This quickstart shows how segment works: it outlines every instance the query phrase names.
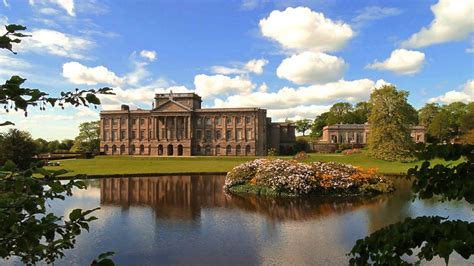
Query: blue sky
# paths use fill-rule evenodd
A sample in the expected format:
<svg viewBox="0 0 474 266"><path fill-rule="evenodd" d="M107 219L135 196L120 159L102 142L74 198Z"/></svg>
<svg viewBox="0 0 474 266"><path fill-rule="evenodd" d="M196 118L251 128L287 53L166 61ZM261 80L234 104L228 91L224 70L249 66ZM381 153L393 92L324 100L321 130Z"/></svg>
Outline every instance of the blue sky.
<svg viewBox="0 0 474 266"><path fill-rule="evenodd" d="M26 25L33 36L16 47L18 55L0 50L0 79L6 79L16 73L28 78L27 86L43 89L53 95L76 88L113 87L117 95L112 97L103 97L103 109L118 108L122 102L136 107L150 108L154 93L168 91L195 91L202 96L206 107L233 107L256 106L268 109L274 120L313 118L336 102L347 101L354 103L367 99L373 89L388 82L410 92L409 102L417 108L428 102L448 103L461 100L465 102L474 101L474 0L400 1L354 1L302 0L166 1L34 0L0 0L0 24L13 23ZM98 119L98 110L86 108L59 110L48 107L47 111L32 111L27 119L21 113L1 114L1 119L14 121L19 128L28 130L36 137L51 139L75 138L78 123Z"/></svg>

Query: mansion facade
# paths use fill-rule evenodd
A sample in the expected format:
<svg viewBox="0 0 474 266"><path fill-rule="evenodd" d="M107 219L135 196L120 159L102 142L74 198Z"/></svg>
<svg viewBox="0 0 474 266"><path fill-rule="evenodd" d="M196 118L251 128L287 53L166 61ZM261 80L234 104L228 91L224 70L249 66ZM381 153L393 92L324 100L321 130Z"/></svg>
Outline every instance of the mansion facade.
<svg viewBox="0 0 474 266"><path fill-rule="evenodd" d="M324 143L343 144L343 143L350 144L367 144L369 131L369 126L366 122L366 124L338 124L325 126L323 129L323 133L322 137L320 141ZM421 126L411 126L411 137L415 143L424 143L426 140L426 131L425 127Z"/></svg>
<svg viewBox="0 0 474 266"><path fill-rule="evenodd" d="M257 156L266 155L269 149L273 149L278 152L288 146L293 146L296 140L294 123L272 123L270 118L266 117L266 110L259 108L201 108L201 97L194 93L170 93L168 94L156 94L152 110L132 110L126 105L122 105L121 110L105 110L100 113L100 151L108 155L143 155L166 156L190 156L195 155L218 156L232 156L247 155Z"/></svg>

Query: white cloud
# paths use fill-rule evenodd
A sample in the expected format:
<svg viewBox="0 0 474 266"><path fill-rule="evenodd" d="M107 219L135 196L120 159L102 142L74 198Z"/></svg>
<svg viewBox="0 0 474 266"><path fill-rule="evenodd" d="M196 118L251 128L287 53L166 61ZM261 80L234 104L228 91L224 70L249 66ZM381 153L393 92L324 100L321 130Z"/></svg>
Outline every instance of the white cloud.
<svg viewBox="0 0 474 266"><path fill-rule="evenodd" d="M418 48L440 43L452 41L459 41L465 39L472 32L474 32L474 21L473 17L474 11L474 1L470 0L439 0L439 2L432 6L431 9L434 15L434 19L428 27L424 27L418 32L414 34L407 40L402 43L402 47L413 48Z"/></svg>
<svg viewBox="0 0 474 266"><path fill-rule="evenodd" d="M254 73L258 75L262 74L264 69L264 67L268 62L268 60L264 59L252 59L245 63L234 63L232 67L219 66L215 66L211 67L211 72L218 74L226 75L233 74L241 74Z"/></svg>
<svg viewBox="0 0 474 266"><path fill-rule="evenodd" d="M334 21L325 17L323 13L315 12L308 8L304 7L291 8L290 7L283 11L273 10L268 17L260 20L259 24L262 35L276 41L286 49L301 51L317 51L322 52L337 51L344 47L349 40L355 35L349 24L339 21Z"/></svg>
<svg viewBox="0 0 474 266"><path fill-rule="evenodd" d="M474 102L474 80L468 80L461 88L461 90L453 90L449 91L442 95L437 97L431 98L428 101L429 103L436 102L446 103L447 104L455 102L466 102L464 103Z"/></svg>
<svg viewBox="0 0 474 266"><path fill-rule="evenodd" d="M347 66L342 58L318 52L304 52L284 59L277 69L277 76L291 81L296 84L302 85L303 84L319 84L331 82L341 79Z"/></svg>
<svg viewBox="0 0 474 266"><path fill-rule="evenodd" d="M75 16L75 5L74 0L29 0L29 4L32 6L34 6L37 4L45 5L49 3L51 3L57 5L63 9L71 16Z"/></svg>
<svg viewBox="0 0 474 266"><path fill-rule="evenodd" d="M155 61L156 59L156 51L148 50L142 50L140 53L140 55L141 57L149 60L150 61Z"/></svg>
<svg viewBox="0 0 474 266"><path fill-rule="evenodd" d="M266 92L268 91L268 87L266 83L265 82L263 83L258 87L258 91L261 92Z"/></svg>
<svg viewBox="0 0 474 266"><path fill-rule="evenodd" d="M211 95L218 95L234 93L239 93L243 94L250 93L256 86L245 76L239 76L231 77L223 75L213 75L211 76L203 74L195 75L194 84L196 89L196 93L203 97Z"/></svg>
<svg viewBox="0 0 474 266"><path fill-rule="evenodd" d="M391 52L390 57L382 62L375 61L371 64L367 65L366 68L383 70L387 70L393 72L397 74L404 75L414 74L420 71L423 65L425 57L424 53L417 51L402 49L397 49Z"/></svg>
<svg viewBox="0 0 474 266"><path fill-rule="evenodd" d="M384 18L398 15L402 13L400 9L396 8L386 7L372 6L368 6L357 12L358 14L352 21L355 25L360 26L364 25L365 24L370 21L382 19Z"/></svg>
<svg viewBox="0 0 474 266"><path fill-rule="evenodd" d="M37 11L40 13L46 15L56 15L60 12L57 9L49 7L43 7L45 8L41 8Z"/></svg>
<svg viewBox="0 0 474 266"><path fill-rule="evenodd" d="M63 65L62 75L66 78L71 82L75 84L79 84L94 85L99 84L116 85L120 85L124 81L123 78L118 77L115 73L109 70L103 66L91 67L87 67L77 62L68 62Z"/></svg>
<svg viewBox="0 0 474 266"><path fill-rule="evenodd" d="M267 115L272 118L273 121L279 121L290 120L294 121L304 119L309 119L313 120L316 116L324 112L326 112L330 109L331 105L302 105L294 107L283 109L270 109L267 111Z"/></svg>
<svg viewBox="0 0 474 266"><path fill-rule="evenodd" d="M100 95L99 97L101 100L101 108L105 110L115 110L119 109L121 104L127 104L134 108L140 107L151 108L151 105L156 93L167 93L171 91L176 93L185 92L192 92L184 86L171 86L166 88L159 88L143 87L131 89L124 89L120 87L113 88L114 95Z"/></svg>
<svg viewBox="0 0 474 266"><path fill-rule="evenodd" d="M48 29L38 29L31 32L32 36L23 40L24 44L18 49L31 50L40 53L46 52L54 55L77 59L83 59L87 58L84 54L92 47L95 45L92 41L84 38Z"/></svg>
<svg viewBox="0 0 474 266"><path fill-rule="evenodd" d="M341 80L334 82L321 85L315 85L304 87L295 88L285 87L275 92L253 92L249 94L238 94L230 96L225 100L217 99L214 100L215 107L252 107L257 106L269 109L280 109L293 108L297 106L304 105L329 104L338 101L349 101L354 102L368 99L373 89L388 83L382 80L375 82L369 79L360 79L351 81Z"/></svg>

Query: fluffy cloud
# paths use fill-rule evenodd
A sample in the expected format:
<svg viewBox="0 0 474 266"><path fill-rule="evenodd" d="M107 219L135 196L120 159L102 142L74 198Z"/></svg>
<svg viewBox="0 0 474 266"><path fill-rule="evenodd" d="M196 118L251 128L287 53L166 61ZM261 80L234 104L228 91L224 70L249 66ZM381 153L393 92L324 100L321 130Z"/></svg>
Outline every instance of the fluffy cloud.
<svg viewBox="0 0 474 266"><path fill-rule="evenodd" d="M294 55L288 58L284 59L277 69L277 76L291 81L296 84L321 84L336 81L342 78L346 67L345 61L341 58L318 52L304 52L297 55Z"/></svg>
<svg viewBox="0 0 474 266"><path fill-rule="evenodd" d="M54 55L76 59L82 59L86 58L85 54L90 48L94 46L93 42L87 39L80 37L52 30L44 29L38 29L31 32L32 37L26 38L22 41L26 43L18 48L20 49L31 50L40 53L46 52Z"/></svg>
<svg viewBox="0 0 474 266"><path fill-rule="evenodd" d="M29 4L33 6L34 6L37 4L45 5L49 3L55 4L62 8L63 9L71 16L75 16L75 5L74 0L29 0Z"/></svg>
<svg viewBox="0 0 474 266"><path fill-rule="evenodd" d="M211 67L211 71L216 74L228 75L231 74L241 74L254 73L258 75L262 74L263 72L264 67L268 62L268 60L264 59L253 59L245 63L236 63L231 67L219 66L215 66Z"/></svg>
<svg viewBox="0 0 474 266"><path fill-rule="evenodd" d="M326 112L330 109L331 105L302 105L291 108L281 109L268 109L267 114L275 121L283 121L287 119L294 121L302 119L314 119L316 115Z"/></svg>
<svg viewBox="0 0 474 266"><path fill-rule="evenodd" d="M372 69L387 70L393 72L397 74L404 75L414 74L420 71L423 65L425 57L425 54L421 52L403 49L399 49L392 51L390 57L382 62L375 61L371 64L370 64L365 67Z"/></svg>
<svg viewBox="0 0 474 266"><path fill-rule="evenodd" d="M260 20L259 24L262 35L276 41L286 49L301 51L316 51L323 52L336 51L342 48L354 35L354 33L349 25L340 21L334 21L325 17L323 13L315 12L308 8L302 7L292 8L290 7L283 11L273 10L268 17Z"/></svg>
<svg viewBox="0 0 474 266"><path fill-rule="evenodd" d="M382 80L375 82L369 79L361 79L350 81L342 80L322 85L314 85L305 87L293 88L285 87L275 92L255 92L248 94L238 94L230 96L226 100L216 99L214 101L215 107L249 107L258 106L263 108L272 109L292 108L303 105L327 104L338 101L349 101L353 102L363 100L367 100L373 89L388 83Z"/></svg>
<svg viewBox="0 0 474 266"><path fill-rule="evenodd" d="M474 102L474 80L469 80L462 86L461 90L451 90L440 96L432 98L427 101L430 103L435 102L439 102L448 104L454 102L466 102L464 103Z"/></svg>
<svg viewBox="0 0 474 266"><path fill-rule="evenodd" d="M195 75L194 84L196 89L196 93L204 97L211 95L227 94L232 93L248 94L253 89L257 86L251 82L246 76L239 76L231 77L223 75L213 75L211 76L203 74Z"/></svg>
<svg viewBox="0 0 474 266"><path fill-rule="evenodd" d="M470 0L441 0L436 4L430 7L434 15L434 19L428 27L424 27L418 32L412 35L409 39L402 43L402 47L413 48L418 48L445 42L462 40L469 36L470 32L474 32L474 21L473 17L474 11L474 1Z"/></svg>
<svg viewBox="0 0 474 266"><path fill-rule="evenodd" d="M124 81L123 78L118 77L115 73L109 70L103 66L91 67L87 67L77 62L68 62L63 65L62 75L66 78L71 82L75 84L79 84L94 85L99 84L116 85L120 85Z"/></svg>
<svg viewBox="0 0 474 266"><path fill-rule="evenodd" d="M102 103L101 107L105 110L114 110L120 108L120 104L129 104L132 108L141 107L150 108L153 100L156 93L167 93L171 91L176 93L183 92L192 92L184 86L171 86L166 88L159 88L143 87L131 89L124 89L120 87L113 88L114 95L100 95L99 97Z"/></svg>
<svg viewBox="0 0 474 266"><path fill-rule="evenodd" d="M156 52L154 51L146 50L142 50L140 53L140 55L141 57L149 60L150 61L155 61L156 59Z"/></svg>

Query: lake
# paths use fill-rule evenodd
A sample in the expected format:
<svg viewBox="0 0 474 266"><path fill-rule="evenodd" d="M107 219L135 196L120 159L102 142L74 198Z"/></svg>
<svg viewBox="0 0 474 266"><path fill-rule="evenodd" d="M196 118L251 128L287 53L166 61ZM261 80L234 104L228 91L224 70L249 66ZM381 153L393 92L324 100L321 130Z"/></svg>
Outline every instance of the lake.
<svg viewBox="0 0 474 266"><path fill-rule="evenodd" d="M374 197L345 197L267 198L227 194L223 192L224 176L186 176L137 177L133 178L109 178L88 180L89 189L76 191L74 196L64 201L55 201L51 207L56 214L67 215L75 208L91 209L100 205L100 210L95 214L100 220L92 222L90 233L84 232L79 236L75 249L66 252L66 257L56 265L88 265L99 254L106 251L115 251L114 261L119 265L155 265L159 264L200 265L252 265L257 264L310 265L346 265L349 259L345 254L349 252L355 241L378 229L406 218L424 215L439 215L453 219L474 220L472 206L466 202L449 202L441 203L434 200L412 200L408 181L396 179L397 190L393 193ZM472 265L473 258L468 262L457 255L450 259L450 265ZM429 263L444 265L443 261L437 260ZM16 264L15 259L6 264Z"/></svg>

